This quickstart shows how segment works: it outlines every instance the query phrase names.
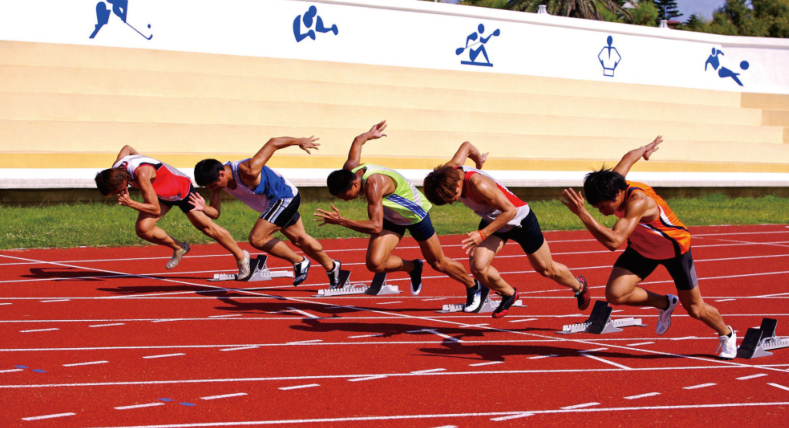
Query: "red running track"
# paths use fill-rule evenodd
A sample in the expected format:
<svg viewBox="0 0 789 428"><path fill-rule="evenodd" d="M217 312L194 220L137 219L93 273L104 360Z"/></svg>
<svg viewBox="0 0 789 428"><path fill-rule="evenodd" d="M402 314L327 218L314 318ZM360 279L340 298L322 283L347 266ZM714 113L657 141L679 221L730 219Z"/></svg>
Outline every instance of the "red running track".
<svg viewBox="0 0 789 428"><path fill-rule="evenodd" d="M224 426L449 427L574 426L785 425L789 417L789 348L763 359L723 361L715 358L716 334L678 307L670 330L661 337L654 333L656 310L617 306L614 317L641 317L648 328L631 327L613 335L556 335L563 325L584 321L592 309L578 313L571 292L534 273L518 246L509 244L493 263L520 292L526 308L514 308L506 318L492 319L489 314L435 313L443 304L463 302L463 287L426 267L422 295L312 297L328 284L320 266L313 269L305 285L293 287L286 278L250 283L217 283L204 280L215 273L232 271L234 260L216 245L196 246L175 271L164 271L169 251L158 247L0 251L0 397L4 406L0 426L96 427L101 426ZM694 227L694 255L704 300L718 308L740 336L767 316L778 319L778 335L789 333L789 227L783 225ZM550 232L546 234L555 259L589 280L594 299L604 299L604 283L619 252L609 253L586 232ZM365 239L323 241L324 249L352 272L352 281L369 283L372 276L364 267ZM659 293L673 292L673 285L662 267L646 280L645 287ZM457 236L441 237L445 253L469 266ZM421 257L413 239L407 237L395 253L406 258ZM407 291L407 275L391 273L387 281ZM269 260L273 270L288 268L281 260Z"/></svg>

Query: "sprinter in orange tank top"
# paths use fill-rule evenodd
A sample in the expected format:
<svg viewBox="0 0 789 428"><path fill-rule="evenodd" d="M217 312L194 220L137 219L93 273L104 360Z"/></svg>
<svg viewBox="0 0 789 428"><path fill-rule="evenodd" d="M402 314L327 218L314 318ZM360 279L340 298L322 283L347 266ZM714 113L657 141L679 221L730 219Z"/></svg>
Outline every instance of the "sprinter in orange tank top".
<svg viewBox="0 0 789 428"><path fill-rule="evenodd" d="M679 301L691 317L702 321L719 334L719 358L732 359L736 356L736 335L731 327L725 324L718 310L704 302L698 287L698 280L691 252L691 234L674 214L664 200L650 187L641 183L626 181L625 178L633 164L642 158L648 161L663 140L659 135L652 143L627 153L613 170L604 168L586 175L584 182L584 192L590 204L606 216L614 215L619 218L612 229L602 226L585 209L583 196L572 189L564 189L562 202L578 216L594 237L610 250L614 251L627 241L627 248L615 263L606 287L606 300L613 305L652 306L658 310L657 334L664 334L671 325L671 315ZM637 286L659 266L663 265L674 280L678 295L658 295Z"/></svg>

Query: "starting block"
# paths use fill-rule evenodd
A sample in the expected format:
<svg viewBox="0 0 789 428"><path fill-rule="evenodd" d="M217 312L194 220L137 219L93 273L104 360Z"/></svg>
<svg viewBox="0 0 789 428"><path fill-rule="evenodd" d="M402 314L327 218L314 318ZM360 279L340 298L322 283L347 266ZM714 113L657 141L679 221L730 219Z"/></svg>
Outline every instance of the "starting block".
<svg viewBox="0 0 789 428"><path fill-rule="evenodd" d="M293 278L295 273L288 271L270 271L267 266L267 256L259 255L254 259L250 260L250 265L251 275L246 279L241 282L269 281L273 278L288 277ZM238 274L214 274L213 278L208 280L213 282L222 281L233 281L237 280Z"/></svg>
<svg viewBox="0 0 789 428"><path fill-rule="evenodd" d="M623 327L635 326L642 327L646 327L640 318L627 318L612 320L610 316L613 310L606 301L596 301L592 313L586 322L574 324L564 325L561 331L555 332L558 334L570 334L583 332L594 334L605 334L617 332L621 332Z"/></svg>
<svg viewBox="0 0 789 428"><path fill-rule="evenodd" d="M386 273L379 273L375 274L371 285L368 287L360 283L352 284L350 280L350 271L340 270L340 280L336 288L322 289L312 297L327 297L347 295L357 295L361 294L372 295L389 295L402 293L397 286L386 284Z"/></svg>
<svg viewBox="0 0 789 428"><path fill-rule="evenodd" d="M772 355L772 352L767 351L789 347L789 337L781 337L775 336L775 332L777 323L777 319L763 318L760 328L748 328L745 336L737 352L737 357L747 359L758 358Z"/></svg>
<svg viewBox="0 0 789 428"><path fill-rule="evenodd" d="M500 301L491 300L488 296L483 304L479 310L474 313L491 313L497 309ZM465 307L465 302L460 304L449 304L443 305L442 309L435 312L444 314L447 313L463 312ZM522 300L519 299L514 302L511 308L518 307L526 307L526 305L523 305Z"/></svg>

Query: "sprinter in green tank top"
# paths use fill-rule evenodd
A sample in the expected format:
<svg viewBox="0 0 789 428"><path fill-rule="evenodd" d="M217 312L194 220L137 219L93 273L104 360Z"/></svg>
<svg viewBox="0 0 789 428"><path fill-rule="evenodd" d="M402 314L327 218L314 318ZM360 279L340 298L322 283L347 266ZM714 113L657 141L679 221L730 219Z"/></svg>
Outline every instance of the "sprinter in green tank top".
<svg viewBox="0 0 789 428"><path fill-rule="evenodd" d="M386 122L382 121L372 127L370 131L357 136L352 143L348 158L342 169L331 173L327 181L330 193L343 200L351 200L363 195L368 201L368 220L362 221L351 220L342 216L337 208L332 205L332 212L319 209L315 214L320 224L337 224L359 232L371 235L368 245L366 263L368 270L376 273L402 271L411 275L411 293L417 295L421 290L422 261L418 259L407 261L391 253L408 230L418 243L425 258L432 268L447 275L463 284L467 290L467 305L477 304L481 308L483 302L475 302L474 290L481 290L460 263L445 256L431 222L428 212L432 207L423 194L404 177L395 171L380 166L360 163L362 147L367 141L385 137Z"/></svg>

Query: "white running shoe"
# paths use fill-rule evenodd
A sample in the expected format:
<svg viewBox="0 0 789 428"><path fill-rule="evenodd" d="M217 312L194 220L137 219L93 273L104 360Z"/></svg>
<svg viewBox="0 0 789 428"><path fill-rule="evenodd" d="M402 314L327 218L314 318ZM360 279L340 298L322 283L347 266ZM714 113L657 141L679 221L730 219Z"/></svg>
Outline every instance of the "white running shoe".
<svg viewBox="0 0 789 428"><path fill-rule="evenodd" d="M250 263L250 254L245 249L243 252L243 256L242 260L237 261L237 265L239 270L236 280L241 281L248 279L251 274Z"/></svg>
<svg viewBox="0 0 789 428"><path fill-rule="evenodd" d="M656 331L658 335L662 335L668 330L671 325L671 316L673 312L679 301L677 296L669 294L665 296L669 299L669 307L664 310L658 309L658 321L656 327Z"/></svg>
<svg viewBox="0 0 789 428"><path fill-rule="evenodd" d="M183 256L187 254L190 250L189 243L183 242L182 248L173 252L173 255L168 263L167 262L166 269L169 270L175 268L180 262Z"/></svg>
<svg viewBox="0 0 789 428"><path fill-rule="evenodd" d="M718 357L722 359L726 359L728 360L736 358L737 352L736 339L737 339L735 331L729 325L729 327L732 332L731 337L725 336L719 336L719 344L716 352L719 352Z"/></svg>
<svg viewBox="0 0 789 428"><path fill-rule="evenodd" d="M311 265L310 260L304 257L303 261L294 264L294 281L292 285L297 286L304 282L307 278L309 269Z"/></svg>

